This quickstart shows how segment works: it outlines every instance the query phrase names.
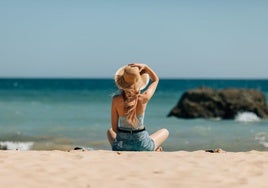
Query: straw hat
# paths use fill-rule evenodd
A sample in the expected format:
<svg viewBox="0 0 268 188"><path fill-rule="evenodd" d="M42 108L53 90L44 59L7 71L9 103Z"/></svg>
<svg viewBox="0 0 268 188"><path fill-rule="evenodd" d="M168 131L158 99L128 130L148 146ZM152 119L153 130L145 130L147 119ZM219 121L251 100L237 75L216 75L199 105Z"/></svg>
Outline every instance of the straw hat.
<svg viewBox="0 0 268 188"><path fill-rule="evenodd" d="M115 79L115 82L118 88L121 89L138 88L139 90L143 90L146 87L149 82L149 75L146 73L140 74L139 68L127 65L120 68L116 71L114 79Z"/></svg>

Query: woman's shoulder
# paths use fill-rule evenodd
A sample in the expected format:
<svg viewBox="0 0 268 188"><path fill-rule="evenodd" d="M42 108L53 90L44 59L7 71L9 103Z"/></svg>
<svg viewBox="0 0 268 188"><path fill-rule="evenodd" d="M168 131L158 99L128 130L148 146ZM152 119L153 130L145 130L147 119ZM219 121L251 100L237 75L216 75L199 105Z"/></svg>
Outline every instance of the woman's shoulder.
<svg viewBox="0 0 268 188"><path fill-rule="evenodd" d="M149 99L150 100L147 96L147 95L143 93L139 95L139 101L144 104L147 103L148 103Z"/></svg>
<svg viewBox="0 0 268 188"><path fill-rule="evenodd" d="M117 101L122 100L123 100L123 96L121 94L117 94L113 96L113 100Z"/></svg>

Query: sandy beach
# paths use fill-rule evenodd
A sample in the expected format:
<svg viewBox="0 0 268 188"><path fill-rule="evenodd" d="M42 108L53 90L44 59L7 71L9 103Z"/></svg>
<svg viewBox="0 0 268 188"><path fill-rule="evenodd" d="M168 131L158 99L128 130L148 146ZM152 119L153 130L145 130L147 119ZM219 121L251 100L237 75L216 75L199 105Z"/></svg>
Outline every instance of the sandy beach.
<svg viewBox="0 0 268 188"><path fill-rule="evenodd" d="M73 150L71 151L0 151L0 183L1 187L23 188L50 187L80 188L99 187L150 187L162 188L173 187L204 187L208 188L235 187L267 187L268 169L268 152L251 151L247 152L234 152L212 153L201 151L188 152L184 151L168 152L117 152L100 150L92 151Z"/></svg>

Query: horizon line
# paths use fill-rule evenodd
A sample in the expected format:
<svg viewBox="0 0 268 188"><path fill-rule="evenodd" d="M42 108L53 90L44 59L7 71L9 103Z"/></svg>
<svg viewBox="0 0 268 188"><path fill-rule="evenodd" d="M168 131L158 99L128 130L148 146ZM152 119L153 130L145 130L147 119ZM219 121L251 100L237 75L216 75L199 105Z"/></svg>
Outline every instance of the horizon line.
<svg viewBox="0 0 268 188"><path fill-rule="evenodd" d="M220 77L216 78L212 77L159 77L160 80L268 80L268 78L256 77L249 78L243 77L239 78L237 77ZM111 77L1 77L0 75L0 80L11 79L18 79L25 80L30 79L43 80L47 79L48 80L80 80L99 79L103 79L112 80L115 78Z"/></svg>

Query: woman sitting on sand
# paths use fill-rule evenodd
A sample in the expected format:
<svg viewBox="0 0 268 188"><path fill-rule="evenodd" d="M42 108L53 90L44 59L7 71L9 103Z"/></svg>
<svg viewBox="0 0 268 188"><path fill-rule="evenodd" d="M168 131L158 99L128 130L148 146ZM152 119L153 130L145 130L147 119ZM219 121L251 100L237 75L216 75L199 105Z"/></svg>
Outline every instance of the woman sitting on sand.
<svg viewBox="0 0 268 188"><path fill-rule="evenodd" d="M111 112L111 127L107 133L108 139L114 151L162 151L161 145L167 138L169 134L168 129L161 129L149 136L148 132L146 131L143 123L144 121L144 116L147 104L155 92L159 81L159 79L155 72L148 66L145 64L129 64L118 69L115 75L115 82L121 93L113 97L112 101ZM151 77L151 82L145 91L141 93L141 90L145 89L148 83Z"/></svg>

